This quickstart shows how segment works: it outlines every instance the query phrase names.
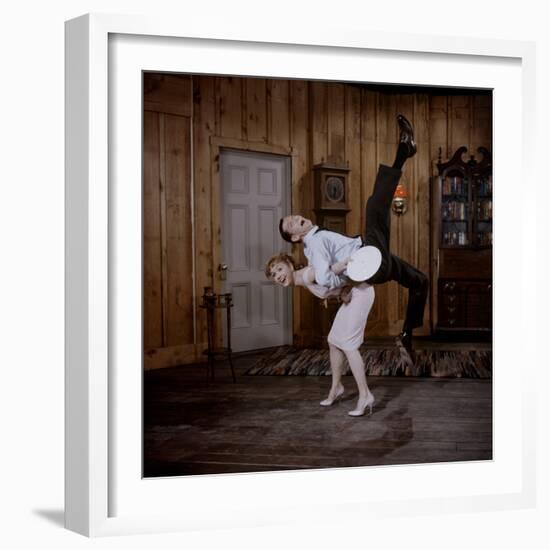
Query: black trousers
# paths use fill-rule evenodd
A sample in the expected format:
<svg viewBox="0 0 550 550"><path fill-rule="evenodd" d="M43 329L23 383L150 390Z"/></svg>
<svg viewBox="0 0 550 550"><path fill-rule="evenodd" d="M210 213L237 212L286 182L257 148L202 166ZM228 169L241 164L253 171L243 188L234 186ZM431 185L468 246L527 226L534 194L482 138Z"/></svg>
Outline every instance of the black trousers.
<svg viewBox="0 0 550 550"><path fill-rule="evenodd" d="M377 247L382 255L382 261L379 270L367 282L371 284L382 284L389 281L395 281L409 290L407 310L403 330L408 331L423 325L423 316L429 288L429 283L426 275L397 256L391 254L390 249L391 203L402 172L398 169L380 165L372 195L368 199L366 207L366 224L364 244Z"/></svg>

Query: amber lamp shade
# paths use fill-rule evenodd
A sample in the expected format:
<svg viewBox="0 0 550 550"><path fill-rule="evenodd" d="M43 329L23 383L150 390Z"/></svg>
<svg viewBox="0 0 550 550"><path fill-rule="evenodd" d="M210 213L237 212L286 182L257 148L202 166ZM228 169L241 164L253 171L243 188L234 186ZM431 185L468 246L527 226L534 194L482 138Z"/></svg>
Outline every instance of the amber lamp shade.
<svg viewBox="0 0 550 550"><path fill-rule="evenodd" d="M397 215L402 215L407 211L408 203L408 194L405 188L402 184L399 184L394 192L394 196L392 202L392 208L393 212Z"/></svg>

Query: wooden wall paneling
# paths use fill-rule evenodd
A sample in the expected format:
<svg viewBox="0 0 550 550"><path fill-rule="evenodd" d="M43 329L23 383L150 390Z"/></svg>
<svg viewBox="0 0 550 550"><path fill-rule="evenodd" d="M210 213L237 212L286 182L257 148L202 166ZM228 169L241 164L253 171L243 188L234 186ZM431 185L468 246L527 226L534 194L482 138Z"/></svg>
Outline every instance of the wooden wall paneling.
<svg viewBox="0 0 550 550"><path fill-rule="evenodd" d="M242 77L241 82L241 107L240 111L241 115L241 130L240 134L242 139L248 141L248 130L247 117L248 109L247 105L248 99L248 90L246 85L247 79Z"/></svg>
<svg viewBox="0 0 550 550"><path fill-rule="evenodd" d="M473 96L471 104L472 108L471 119L472 117L472 149L471 154L475 154L477 161L481 160L481 156L477 152L477 148L481 146L485 147L492 152L492 96L486 95Z"/></svg>
<svg viewBox="0 0 550 550"><path fill-rule="evenodd" d="M266 94L266 80L259 78L247 78L244 83L246 88L246 123L247 139L250 141L256 141L267 142L267 117Z"/></svg>
<svg viewBox="0 0 550 550"><path fill-rule="evenodd" d="M269 142L275 145L289 146L290 134L289 129L290 125L289 102L289 81L280 79L271 79L268 96L268 106L270 114L270 131Z"/></svg>
<svg viewBox="0 0 550 550"><path fill-rule="evenodd" d="M271 107L271 92L273 83L273 79L266 79L266 126L267 142L270 143L272 138L272 117L273 115Z"/></svg>
<svg viewBox="0 0 550 550"><path fill-rule="evenodd" d="M386 327L384 331L381 335L385 336L398 334L402 328L402 321L398 307L399 285L393 281L389 281L383 285L386 291L386 301L380 305L383 307L382 311L386 311L385 315L386 315L385 323ZM387 309L383 310L385 306Z"/></svg>
<svg viewBox="0 0 550 550"><path fill-rule="evenodd" d="M327 97L327 84L323 82L309 82L309 107L308 111L310 132L309 133L309 170L311 171L315 164L326 162L328 157L328 120ZM304 297L301 322L303 328L309 331L314 339L316 335L312 331L314 324L314 319L318 316L323 313L320 309L322 306L319 300L310 295ZM310 212L304 215L316 221L316 216L313 210L313 197L310 203Z"/></svg>
<svg viewBox="0 0 550 550"><path fill-rule="evenodd" d="M219 135L223 137L242 139L242 85L243 79L235 77L218 77L219 85Z"/></svg>
<svg viewBox="0 0 550 550"><path fill-rule="evenodd" d="M360 235L364 236L364 225L361 224L362 214L364 207L361 190L362 182L361 141L361 90L356 86L347 85L345 89L345 157L350 169L349 180L348 197L349 205L352 207L346 218L346 229L348 234L353 235Z"/></svg>
<svg viewBox="0 0 550 550"><path fill-rule="evenodd" d="M169 346L153 349L145 350L144 359L145 369L148 370L193 363L196 361L196 346L193 344L184 344L182 345Z"/></svg>
<svg viewBox="0 0 550 550"><path fill-rule="evenodd" d="M429 130L430 152L430 173L432 177L437 175L437 164L439 157L439 148L441 148L443 160L449 158L451 153L448 138L448 110L449 98L446 96L431 96L429 99Z"/></svg>
<svg viewBox="0 0 550 550"><path fill-rule="evenodd" d="M243 102L243 85L244 79L236 77L216 77L216 95L217 113L216 136L241 140L242 136ZM221 191L220 184L220 168L219 149L211 148L211 164L212 210L213 228L212 251L214 274L214 291L217 293L221 292L221 284L216 270L221 260L221 232L220 217L221 213L220 196ZM223 346L223 340L221 309L216 316L215 320L216 346Z"/></svg>
<svg viewBox="0 0 550 550"><path fill-rule="evenodd" d="M218 274L217 267L222 261L221 222L221 179L220 172L221 168L220 155L220 145L216 142L218 138L213 136L211 139L210 154L211 172L211 200L212 234L211 245L212 257L213 279L213 288L215 293L221 293L222 289L222 284ZM221 309L214 320L215 324L215 332L217 336L216 346L223 346L222 326Z"/></svg>
<svg viewBox="0 0 550 550"><path fill-rule="evenodd" d="M210 139L210 144L213 151L217 149L217 152L213 160L213 167L214 165L214 160L216 162L221 148L230 149L236 149L242 151L246 151L278 155L289 156L293 155L290 147L286 146L286 147L259 142L252 142L239 139L212 136Z"/></svg>
<svg viewBox="0 0 550 550"><path fill-rule="evenodd" d="M194 304L193 273L194 269L192 239L191 206L191 169L190 118L171 115L165 115L165 168L166 236L167 266L166 311L167 328L165 345L170 346L194 343Z"/></svg>
<svg viewBox="0 0 550 550"><path fill-rule="evenodd" d="M299 132L299 137L305 145L304 150L305 173L303 180L304 185L299 212L295 208L293 213L299 213L315 221L314 207L313 178L312 168L313 164L313 90L311 82L304 82L304 89L299 92L300 103L295 108L295 132ZM313 334L315 299L309 292L300 289L294 292L300 292L300 324L294 323L302 337L301 345L311 345L313 340ZM306 263L302 245L293 245L294 256L298 255L304 266ZM299 129L299 124L304 124L306 129L305 136ZM298 112L304 105L305 100L305 109L302 113ZM294 90L298 92L296 86Z"/></svg>
<svg viewBox="0 0 550 550"><path fill-rule="evenodd" d="M192 109L192 84L190 75L166 75L150 73L144 73L144 110L190 117Z"/></svg>
<svg viewBox="0 0 550 550"><path fill-rule="evenodd" d="M449 96L431 96L429 99L429 129L430 151L430 189L434 184L434 180L438 174L437 163L440 157L440 148L441 150L441 159L444 160L448 159L452 153L450 149L449 136L449 113L451 104ZM430 320L431 328L436 326L438 314L437 309L437 284L434 283L438 270L437 248L434 241L438 238L437 230L432 223L431 232L431 240L430 277L432 283L430 291ZM431 220L437 219L437 211L438 207L433 201L430 194L431 206Z"/></svg>
<svg viewBox="0 0 550 550"><path fill-rule="evenodd" d="M210 139L214 132L216 123L215 82L214 77L204 76L194 77L193 143L194 193L195 255L196 276L195 293L197 304L201 301L205 286L213 286L214 271L212 245L212 204ZM197 329L196 340L199 354L207 345L207 332L206 315L204 310L197 309Z"/></svg>
<svg viewBox="0 0 550 550"><path fill-rule="evenodd" d="M328 144L327 159L329 163L339 166L344 165L346 160L345 155L346 152L345 147L346 143L345 136L346 131L345 126L346 117L345 112L346 105L345 100L345 85L338 83L327 83L327 122Z"/></svg>
<svg viewBox="0 0 550 550"><path fill-rule="evenodd" d="M289 83L290 111L290 139L292 150L292 170L291 213L307 213L313 208L312 201L313 194L311 173L308 164L308 136L309 132L308 109L308 85L306 81L292 80ZM313 298L310 293L296 287L293 291L293 340L295 345L306 346L311 335L311 324L309 324L308 334L304 335L301 327L306 326L306 322L302 320L303 311L311 311ZM304 261L303 246L294 246L294 256L302 262Z"/></svg>
<svg viewBox="0 0 550 550"><path fill-rule="evenodd" d="M377 139L378 131L378 119L377 115L378 97L378 93L363 89L361 92L361 154L362 164L361 170L362 174L361 197L361 202L363 206L361 210L361 228L365 226L366 216L365 207L368 197L372 194L378 169L378 143Z"/></svg>
<svg viewBox="0 0 550 550"><path fill-rule="evenodd" d="M430 183L431 195L430 199L431 203L430 209L431 215L431 252L430 265L431 271L430 276L431 283L430 296L430 318L431 330L437 326L438 318L438 286L437 282L439 271L439 259L438 254L439 248L438 244L439 236L439 227L437 221L439 218L440 204L440 200L434 192L437 176L432 175Z"/></svg>
<svg viewBox="0 0 550 550"><path fill-rule="evenodd" d="M328 114L327 101L328 91L327 84L323 82L310 82L310 107L309 111L310 117L310 140L311 166L321 163L327 162L328 158Z"/></svg>
<svg viewBox="0 0 550 550"><path fill-rule="evenodd" d="M430 168L431 156L429 134L429 96L422 94L417 94L414 99L415 103L414 112L415 136L418 151L413 160L415 168L416 199L415 204L415 214L416 238L414 239L415 249L414 257L415 261L414 265L431 279L430 266L430 244L431 240L430 223ZM422 331L417 329L416 334L428 335L430 331L430 301L429 296L424 315L424 325Z"/></svg>
<svg viewBox="0 0 550 550"><path fill-rule="evenodd" d="M220 116L221 108L221 100L222 102L221 93L221 87L222 77L211 77L214 78L215 107L215 122L213 131L214 135L219 136L221 135L221 114Z"/></svg>
<svg viewBox="0 0 550 550"><path fill-rule="evenodd" d="M160 179L159 207L160 213L161 245L161 266L162 292L162 308L163 346L167 345L168 322L167 318L168 304L168 265L167 252L166 199L166 168L165 121L166 115L162 112L159 116L159 139L160 149L159 153Z"/></svg>
<svg viewBox="0 0 550 550"><path fill-rule="evenodd" d="M451 154L464 144L468 149L468 154L470 154L472 148L471 141L471 120L470 113L471 111L470 104L472 96L450 96L451 107L449 123L449 143Z"/></svg>
<svg viewBox="0 0 550 550"><path fill-rule="evenodd" d="M160 199L160 167L159 114L154 112L144 111L144 146L143 199L143 344L145 349L161 347L163 342L162 311L161 240L160 217L159 203Z"/></svg>

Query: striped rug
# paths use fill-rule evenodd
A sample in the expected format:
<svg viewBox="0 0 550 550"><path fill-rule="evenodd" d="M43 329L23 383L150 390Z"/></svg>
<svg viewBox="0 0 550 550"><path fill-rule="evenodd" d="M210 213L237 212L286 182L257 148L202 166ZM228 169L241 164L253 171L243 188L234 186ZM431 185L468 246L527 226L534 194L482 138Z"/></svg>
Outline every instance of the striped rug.
<svg viewBox="0 0 550 550"><path fill-rule="evenodd" d="M396 349L375 349L361 348L361 354L365 362L366 374L372 376L408 376L450 378L467 378L490 379L492 375L492 350L415 350L416 359L414 366L405 353ZM318 376L331 375L328 350L302 349L284 346L263 357L253 366L246 371L244 375L293 375L300 376L311 375ZM351 374L346 362L346 374Z"/></svg>

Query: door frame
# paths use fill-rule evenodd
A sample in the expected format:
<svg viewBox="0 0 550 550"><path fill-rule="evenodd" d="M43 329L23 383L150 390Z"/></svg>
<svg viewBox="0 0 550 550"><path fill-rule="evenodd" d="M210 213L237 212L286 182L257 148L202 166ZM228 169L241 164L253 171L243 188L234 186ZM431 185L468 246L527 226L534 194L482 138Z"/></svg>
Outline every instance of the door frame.
<svg viewBox="0 0 550 550"><path fill-rule="evenodd" d="M286 206L288 212L292 212L295 186L292 178L293 172L292 168L293 158L297 153L294 148L229 138L221 138L213 136L210 138L213 171L212 178L212 190L218 190L212 193L212 234L216 236L212 241L212 276L214 292L219 293L223 291L223 282L219 279L217 267L220 263L222 258L222 237L221 216L222 208L221 199L222 195L221 172L221 154L223 150L234 151L238 153L267 154L282 156L287 159L285 170L287 181ZM296 306L295 302L296 292L284 292L288 318L284 326L285 340L293 344L294 313ZM219 345L225 345L226 339L226 323L220 310L215 319ZM280 249L289 248L283 244Z"/></svg>

